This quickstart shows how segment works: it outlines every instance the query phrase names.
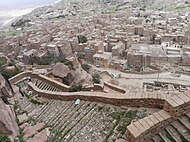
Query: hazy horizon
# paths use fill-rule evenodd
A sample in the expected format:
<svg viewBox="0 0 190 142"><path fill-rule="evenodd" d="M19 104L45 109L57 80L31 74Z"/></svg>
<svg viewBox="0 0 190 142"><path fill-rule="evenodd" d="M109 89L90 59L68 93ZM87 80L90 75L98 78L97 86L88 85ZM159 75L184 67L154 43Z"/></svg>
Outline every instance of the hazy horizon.
<svg viewBox="0 0 190 142"><path fill-rule="evenodd" d="M35 7L48 4L51 4L57 1L58 0L3 0L5 1L0 1L0 11L7 10L23 9Z"/></svg>

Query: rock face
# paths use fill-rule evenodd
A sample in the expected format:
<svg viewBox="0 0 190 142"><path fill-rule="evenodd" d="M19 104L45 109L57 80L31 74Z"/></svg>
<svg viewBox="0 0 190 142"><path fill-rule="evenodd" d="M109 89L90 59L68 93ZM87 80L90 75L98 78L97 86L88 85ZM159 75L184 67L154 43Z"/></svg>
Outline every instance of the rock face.
<svg viewBox="0 0 190 142"><path fill-rule="evenodd" d="M77 84L79 84L79 83L84 86L87 87L92 87L93 85L92 76L82 69L81 65L78 60L76 56L74 55L71 56L67 58L67 59L73 63L74 72L75 74L74 78L75 78L73 82Z"/></svg>
<svg viewBox="0 0 190 142"><path fill-rule="evenodd" d="M12 96L12 94L10 90L11 89L8 89L5 79L4 79L1 74L0 77L0 98L1 96L0 101L0 132L8 135L13 139L15 139L18 134L18 127L16 122L16 118L13 107L14 106L10 105L5 104L3 100L2 99L3 97L8 96Z"/></svg>
<svg viewBox="0 0 190 142"><path fill-rule="evenodd" d="M87 72L83 70L78 60L75 56L73 56L67 59L70 60L73 64L73 70L70 70L67 66L62 63L57 63L53 68L52 73L53 75L62 79L64 84L70 85L75 84L80 84L86 87L92 87L93 85L93 83L91 75L87 73Z"/></svg>

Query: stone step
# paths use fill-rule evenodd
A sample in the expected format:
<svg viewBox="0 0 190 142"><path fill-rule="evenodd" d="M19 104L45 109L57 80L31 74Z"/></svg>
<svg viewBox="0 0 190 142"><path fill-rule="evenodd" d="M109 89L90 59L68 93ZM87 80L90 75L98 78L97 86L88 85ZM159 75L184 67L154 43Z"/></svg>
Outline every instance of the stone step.
<svg viewBox="0 0 190 142"><path fill-rule="evenodd" d="M34 110L36 112L32 115L31 116L31 117L36 118L37 118L39 114L42 110L43 109L46 107L47 107L47 106L50 102L50 100L46 100L42 98L40 98L40 101L45 103L42 105L36 105L36 108L35 109L30 111L31 114Z"/></svg>
<svg viewBox="0 0 190 142"><path fill-rule="evenodd" d="M54 87L52 87L50 91L55 92L56 88Z"/></svg>
<svg viewBox="0 0 190 142"><path fill-rule="evenodd" d="M43 116L44 111L45 113L46 111L50 106L51 108L52 103L56 103L55 102L54 100L50 100L52 101L48 102L42 106L42 108L38 114L36 118L37 120L42 114Z"/></svg>
<svg viewBox="0 0 190 142"><path fill-rule="evenodd" d="M178 133L175 129L175 128L170 125L165 128L166 131L168 134L165 135L167 136L168 139L170 139L172 141L173 138L173 142L175 140L176 142L182 142L180 136ZM169 136L171 136L171 138ZM169 134L169 135L168 135Z"/></svg>
<svg viewBox="0 0 190 142"><path fill-rule="evenodd" d="M160 136L159 135L155 135L153 138L153 141L156 142L164 142Z"/></svg>
<svg viewBox="0 0 190 142"><path fill-rule="evenodd" d="M47 83L43 83L43 84L40 88L41 90L45 90L45 88L49 85Z"/></svg>
<svg viewBox="0 0 190 142"><path fill-rule="evenodd" d="M182 116L182 117L178 119L186 128L186 130L187 128L189 132L190 130L190 119L186 116Z"/></svg>
<svg viewBox="0 0 190 142"><path fill-rule="evenodd" d="M39 87L39 85L43 82L41 80L37 80L36 82L36 86Z"/></svg>
<svg viewBox="0 0 190 142"><path fill-rule="evenodd" d="M41 87L45 84L42 82L37 86L37 88L41 89Z"/></svg>
<svg viewBox="0 0 190 142"><path fill-rule="evenodd" d="M44 90L49 90L51 87L49 84Z"/></svg>
<svg viewBox="0 0 190 142"><path fill-rule="evenodd" d="M67 114L62 116L62 120L64 120L59 123L64 125L61 126L66 125L66 123L73 120L73 118L76 118L82 109L83 112L85 110L87 105L86 106L87 103L86 102L77 106L75 104L71 106L74 107L72 109L68 109L67 113L69 114Z"/></svg>
<svg viewBox="0 0 190 142"><path fill-rule="evenodd" d="M172 141L168 139L166 135L166 131L164 130L162 130L159 134L159 135L161 138L163 142L172 142Z"/></svg>
<svg viewBox="0 0 190 142"><path fill-rule="evenodd" d="M52 123L52 128L51 141L53 141L57 138L56 137L58 134L62 126L71 118L72 114L75 110L76 109L78 108L74 105L74 102L70 102L69 106L70 104L71 106L64 111L63 116L62 114L58 121L56 121L53 125Z"/></svg>
<svg viewBox="0 0 190 142"><path fill-rule="evenodd" d="M23 100L19 102L19 106L24 109L29 105L32 103L25 97L23 97Z"/></svg>
<svg viewBox="0 0 190 142"><path fill-rule="evenodd" d="M77 105L70 114L65 117L65 118L63 119L68 121L64 121L63 126L64 127L68 126L70 123L70 122L78 120L76 119L80 117L79 116L83 115L82 112L84 112L85 113L88 109L87 105L88 107L88 103L86 102L80 105Z"/></svg>
<svg viewBox="0 0 190 142"><path fill-rule="evenodd" d="M55 124L54 123L52 127L54 130L59 129L60 125L62 125L66 119L66 118L70 116L69 114L73 112L73 110L74 112L76 108L77 109L74 103L75 102L70 102L69 106L70 104L70 107L66 109L60 119L59 120L61 121L57 121Z"/></svg>
<svg viewBox="0 0 190 142"><path fill-rule="evenodd" d="M72 141L72 139L75 135L81 131L81 129L83 129L91 120L96 114L96 112L95 112L90 113L92 114L88 113L88 116L84 117L86 118L83 118L82 122L78 123L75 125L73 126L76 128L71 130L73 131L70 131L70 133L66 135L65 134L64 140L67 141Z"/></svg>
<svg viewBox="0 0 190 142"><path fill-rule="evenodd" d="M75 111L72 112L74 113L71 113L62 119L65 120L60 124L62 124L61 127L57 128L59 130L55 137L54 138L54 139L58 139L59 135L62 135L66 133L67 130L68 132L68 129L72 126L75 121L79 121L76 119L80 119L79 120L86 115L89 111L90 110L92 109L92 106L87 104L85 105L84 106L82 110L81 108L82 112L75 113L77 112ZM75 109L76 111L77 107L81 107L79 106L78 106L73 109L73 110Z"/></svg>
<svg viewBox="0 0 190 142"><path fill-rule="evenodd" d="M32 105L28 108L25 110L29 113L30 113L40 105L33 104L32 102Z"/></svg>
<svg viewBox="0 0 190 142"><path fill-rule="evenodd" d="M68 133L69 131L69 133L73 131L72 130L75 126L76 128L77 123L79 125L86 125L83 123L87 122L88 124L88 120L85 120L91 117L90 116L94 114L94 109L96 105L95 105L86 112L82 115L80 116L82 117L76 116L79 118L74 121L71 121L71 123L68 123L70 124L66 126L64 130L63 128L62 134L61 132L62 135L60 139L61 141L65 140L65 137Z"/></svg>
<svg viewBox="0 0 190 142"><path fill-rule="evenodd" d="M69 102L64 102L66 103L62 103L60 106L60 109L58 110L56 114L54 114L54 116L47 121L47 124L51 125L60 118L64 110L68 108L69 106Z"/></svg>
<svg viewBox="0 0 190 142"><path fill-rule="evenodd" d="M96 118L97 113L95 111L91 116L87 117L85 118L87 119L83 119L83 122L79 123L76 124L75 129L75 130L70 133L70 134L65 136L67 142L68 141L72 141L72 138L77 134L79 134L82 129L90 122L91 122L91 121L95 116ZM80 124L83 123L82 125Z"/></svg>
<svg viewBox="0 0 190 142"><path fill-rule="evenodd" d="M181 122L177 120L176 122L175 120L175 122L171 124L176 130L177 131L179 131L177 132L181 135L180 136L184 138L188 141L190 141L190 134L187 129L186 129L182 123L179 123Z"/></svg>
<svg viewBox="0 0 190 142"><path fill-rule="evenodd" d="M53 104L52 102L51 105L47 105L46 110L44 110L44 112L40 115L42 116L38 117L38 121L42 121L47 117L49 117L50 112L53 111L54 111L54 107L57 105L57 101L54 100Z"/></svg>
<svg viewBox="0 0 190 142"><path fill-rule="evenodd" d="M188 118L189 120L190 118L190 112L188 112L185 114Z"/></svg>
<svg viewBox="0 0 190 142"><path fill-rule="evenodd" d="M64 107L62 106L66 104L66 102L58 100L57 101L57 102L53 108L52 112L50 109L48 116L49 117L45 117L43 120L43 122L47 123L50 119L56 115L57 112L59 114L61 110L62 107Z"/></svg>
<svg viewBox="0 0 190 142"><path fill-rule="evenodd" d="M61 123L59 122L61 122L63 117L69 108L74 107L74 104L69 102L67 102L67 105L60 111L60 115L59 113L58 116L54 119L53 119L49 122L47 123L50 123L53 129L54 128L59 124Z"/></svg>

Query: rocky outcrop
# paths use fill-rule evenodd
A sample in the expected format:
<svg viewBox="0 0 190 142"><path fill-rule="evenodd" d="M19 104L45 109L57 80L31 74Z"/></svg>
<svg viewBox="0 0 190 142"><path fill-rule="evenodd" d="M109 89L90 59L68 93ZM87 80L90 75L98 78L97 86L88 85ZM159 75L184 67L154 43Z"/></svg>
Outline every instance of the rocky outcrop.
<svg viewBox="0 0 190 142"><path fill-rule="evenodd" d="M12 138L10 139L15 139L18 134L18 127L16 122L16 118L13 107L14 106L10 105L5 104L5 103L2 98L4 98L12 96L12 94L9 88L7 87L8 85L5 80L2 76L1 74L0 76L0 98L1 96L0 101L0 132L8 135Z"/></svg>
<svg viewBox="0 0 190 142"><path fill-rule="evenodd" d="M74 79L74 72L68 68L69 67L62 63L57 63L53 68L52 73L54 76L59 78L62 79L62 82L67 85L71 85Z"/></svg>
<svg viewBox="0 0 190 142"><path fill-rule="evenodd" d="M24 18L20 19L16 21L11 24L12 27L19 27L26 26L28 22L32 21L28 19L22 19Z"/></svg>
<svg viewBox="0 0 190 142"><path fill-rule="evenodd" d="M73 64L73 69L70 70L68 66L67 66L62 63L57 63L53 68L52 73L54 76L62 79L64 84L70 85L75 84L80 84L86 87L92 87L93 85L92 76L82 69L82 68L78 60L75 56L73 56L67 59L70 60Z"/></svg>
<svg viewBox="0 0 190 142"><path fill-rule="evenodd" d="M90 87L93 86L92 76L82 69L81 65L78 60L76 56L72 55L74 56L72 56L68 58L67 59L73 63L74 74L74 78L75 78L73 82L75 84L80 84L86 87Z"/></svg>

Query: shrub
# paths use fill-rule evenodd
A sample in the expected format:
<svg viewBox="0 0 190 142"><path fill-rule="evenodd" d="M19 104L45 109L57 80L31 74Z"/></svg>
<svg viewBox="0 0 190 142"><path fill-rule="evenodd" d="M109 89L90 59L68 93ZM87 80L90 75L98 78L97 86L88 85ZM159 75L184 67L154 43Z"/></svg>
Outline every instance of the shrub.
<svg viewBox="0 0 190 142"><path fill-rule="evenodd" d="M86 43L87 41L87 37L83 35L78 35L80 36L77 36L79 44L80 43Z"/></svg>
<svg viewBox="0 0 190 142"><path fill-rule="evenodd" d="M14 73L10 71L9 71L5 68L4 67L0 67L0 72L6 80L7 79L8 79L12 77L13 75L14 77Z"/></svg>
<svg viewBox="0 0 190 142"><path fill-rule="evenodd" d="M4 57L0 57L0 66L5 65L7 63L7 59Z"/></svg>
<svg viewBox="0 0 190 142"><path fill-rule="evenodd" d="M11 142L10 138L5 134L0 133L0 142Z"/></svg>
<svg viewBox="0 0 190 142"><path fill-rule="evenodd" d="M117 128L117 132L118 131L123 135L125 132L127 127L136 116L137 111L133 111L131 110L127 112L122 111L120 112L114 112L113 111L112 116L115 120L120 121L120 123Z"/></svg>
<svg viewBox="0 0 190 142"><path fill-rule="evenodd" d="M89 72L90 66L87 64L82 64L81 66L83 69L84 70L87 72Z"/></svg>
<svg viewBox="0 0 190 142"><path fill-rule="evenodd" d="M5 104L9 104L8 98L5 96L0 97L2 98L2 99Z"/></svg>
<svg viewBox="0 0 190 142"><path fill-rule="evenodd" d="M93 83L98 84L100 84L100 76L98 74L94 74L92 77L93 79Z"/></svg>
<svg viewBox="0 0 190 142"><path fill-rule="evenodd" d="M69 69L73 69L73 63L71 61L67 60L66 59L63 63L68 66Z"/></svg>
<svg viewBox="0 0 190 142"><path fill-rule="evenodd" d="M37 105L43 105L43 103L38 101L39 100L31 99L30 98L30 102Z"/></svg>
<svg viewBox="0 0 190 142"><path fill-rule="evenodd" d="M86 89L81 85L73 85L69 88L69 92L73 92L86 91Z"/></svg>
<svg viewBox="0 0 190 142"><path fill-rule="evenodd" d="M85 54L82 52L77 52L77 54L76 54L79 59L85 59Z"/></svg>
<svg viewBox="0 0 190 142"><path fill-rule="evenodd" d="M23 129L20 128L19 131L19 135L17 137L19 141L20 142L25 142L24 138L24 134Z"/></svg>
<svg viewBox="0 0 190 142"><path fill-rule="evenodd" d="M66 65L71 69L73 69L73 63L65 58L65 56L61 55L57 57L51 56L41 57L43 58L33 57L29 58L28 63L31 65L35 64L42 65L51 65L52 63L56 63L60 62L65 64Z"/></svg>
<svg viewBox="0 0 190 142"><path fill-rule="evenodd" d="M1 66L0 69L0 73L6 78L4 79L8 79L22 72L22 70L18 67L15 65L15 71L13 71L13 72L8 70L4 67Z"/></svg>

